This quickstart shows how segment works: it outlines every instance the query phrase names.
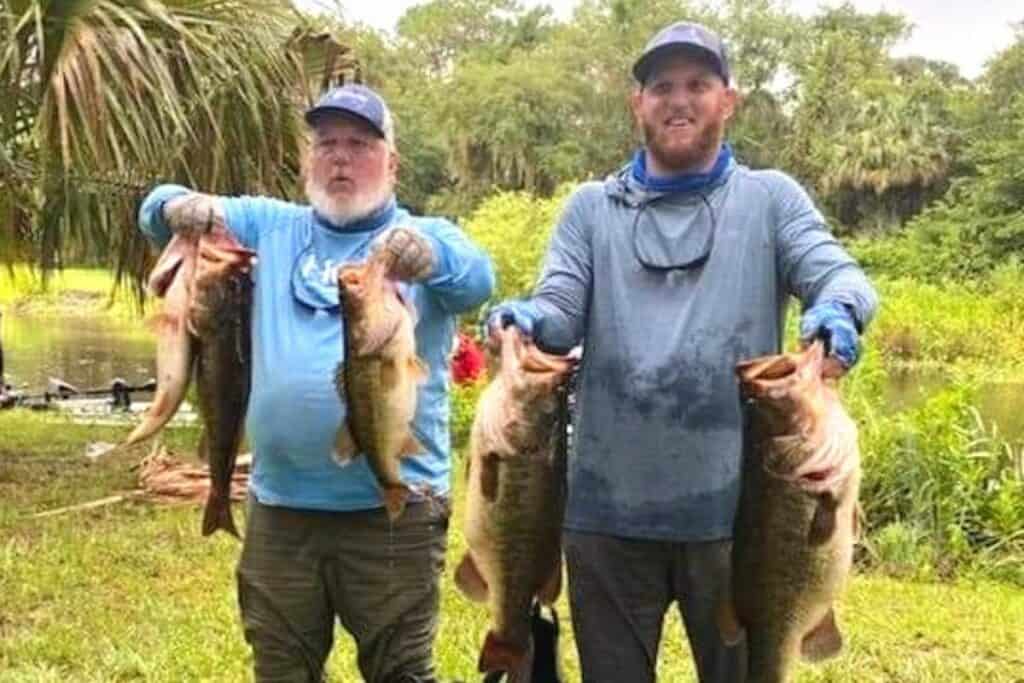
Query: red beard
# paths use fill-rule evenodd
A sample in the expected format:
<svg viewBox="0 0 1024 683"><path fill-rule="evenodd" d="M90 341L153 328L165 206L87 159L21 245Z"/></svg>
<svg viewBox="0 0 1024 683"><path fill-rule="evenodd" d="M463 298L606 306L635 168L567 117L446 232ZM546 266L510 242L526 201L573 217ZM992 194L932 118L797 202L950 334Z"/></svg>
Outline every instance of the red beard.
<svg viewBox="0 0 1024 683"><path fill-rule="evenodd" d="M659 166L677 173L684 172L700 172L716 159L724 134L725 120L718 122L711 122L696 131L695 137L692 142L684 147L671 144L661 136L673 135L663 127L658 128L645 122L643 124L644 139L648 153L657 161Z"/></svg>

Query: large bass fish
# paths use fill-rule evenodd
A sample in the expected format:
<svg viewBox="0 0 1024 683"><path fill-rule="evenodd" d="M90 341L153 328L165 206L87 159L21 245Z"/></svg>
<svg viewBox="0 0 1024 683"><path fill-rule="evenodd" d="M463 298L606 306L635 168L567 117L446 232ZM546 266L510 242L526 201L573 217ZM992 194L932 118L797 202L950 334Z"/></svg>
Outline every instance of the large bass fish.
<svg viewBox="0 0 1024 683"><path fill-rule="evenodd" d="M488 603L491 620L479 660L480 672L506 671L510 681L528 676L531 610L535 598L548 605L556 600L561 588L561 531L565 501L565 449L567 412L563 388L574 363L570 359L547 354L521 339L517 330L511 327L501 331L500 370L480 397L471 433L464 528L468 551L457 568L454 580L465 596Z"/></svg>
<svg viewBox="0 0 1024 683"><path fill-rule="evenodd" d="M748 400L742 490L734 535L731 595L720 610L720 624L724 640L733 645L745 635L748 651L748 683L783 683L789 679L799 657L814 661L837 655L843 645L833 608L851 568L857 527L857 500L860 476L856 426L844 410L834 387L823 379L824 348L819 341L801 352L763 357L740 363L736 370L743 396Z"/></svg>
<svg viewBox="0 0 1024 683"><path fill-rule="evenodd" d="M338 273L339 297L344 311L343 326L344 358L335 375L337 391L347 410L345 422L339 428L336 445L336 456L340 463L347 464L356 456L365 456L378 484L387 514L392 522L401 515L412 490L401 478L401 463L404 458L424 453L425 449L412 432L419 386L428 376L428 369L416 354L414 309L400 295L396 282L387 277L390 256L384 249L374 252L364 263L345 265Z"/></svg>
<svg viewBox="0 0 1024 683"><path fill-rule="evenodd" d="M199 235L176 234L163 252L150 277L149 290L164 299L161 313L156 317L157 345L157 390L152 404L142 421L129 436L124 445L136 444L160 431L179 409L194 373L203 428L198 455L209 462L211 482L202 524L202 533L207 536L220 529L239 536L230 508L230 484L243 431L251 380L251 331L252 283L249 273L254 253L240 245L222 225Z"/></svg>

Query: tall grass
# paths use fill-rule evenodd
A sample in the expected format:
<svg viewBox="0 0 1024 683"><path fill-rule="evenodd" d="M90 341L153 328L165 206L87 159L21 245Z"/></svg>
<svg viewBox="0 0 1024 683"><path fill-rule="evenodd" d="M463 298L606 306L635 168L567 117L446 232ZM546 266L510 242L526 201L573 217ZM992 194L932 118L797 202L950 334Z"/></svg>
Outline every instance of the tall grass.
<svg viewBox="0 0 1024 683"><path fill-rule="evenodd" d="M1024 270L1012 265L996 271L988 280L968 282L927 283L903 278L897 279L880 278L878 283L882 296L881 308L867 342L876 346L893 363L923 363L935 365L961 365L966 363L984 367L1019 367L1024 365Z"/></svg>
<svg viewBox="0 0 1024 683"><path fill-rule="evenodd" d="M860 392L866 387L848 387L845 400L858 419L864 475L861 502L866 515L866 562L895 573L947 578L959 574L984 574L1024 585L1024 445L1008 441L981 419L977 410L979 385L969 378L957 379L913 408L888 414Z"/></svg>

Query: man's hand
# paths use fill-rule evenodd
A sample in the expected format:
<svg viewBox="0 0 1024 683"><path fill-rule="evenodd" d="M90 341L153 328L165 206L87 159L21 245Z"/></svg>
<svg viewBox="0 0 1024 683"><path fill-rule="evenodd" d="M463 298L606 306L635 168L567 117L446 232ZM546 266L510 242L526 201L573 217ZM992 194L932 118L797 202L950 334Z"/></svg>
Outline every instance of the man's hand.
<svg viewBox="0 0 1024 683"><path fill-rule="evenodd" d="M165 203L162 210L164 220L168 228L175 234L187 234L200 235L211 231L216 227L225 227L225 219L222 207L217 197L206 194L190 192L186 194L172 198Z"/></svg>
<svg viewBox="0 0 1024 683"><path fill-rule="evenodd" d="M434 270L434 251L430 241L416 229L407 227L395 227L386 231L376 238L371 248L374 252L382 250L389 265L388 276L394 279L406 281L420 281L426 279Z"/></svg>
<svg viewBox="0 0 1024 683"><path fill-rule="evenodd" d="M485 324L484 334L491 344L498 343L498 334L500 330L510 325L515 325L525 337L532 338L541 319L541 313L534 303L528 300L508 300L492 308L488 313Z"/></svg>
<svg viewBox="0 0 1024 683"><path fill-rule="evenodd" d="M827 377L839 377L855 365L859 358L859 333L852 315L844 305L838 302L831 301L816 305L806 311L801 319L800 330L800 339L803 344L809 344L816 339L822 339L825 343L828 354L822 374Z"/></svg>

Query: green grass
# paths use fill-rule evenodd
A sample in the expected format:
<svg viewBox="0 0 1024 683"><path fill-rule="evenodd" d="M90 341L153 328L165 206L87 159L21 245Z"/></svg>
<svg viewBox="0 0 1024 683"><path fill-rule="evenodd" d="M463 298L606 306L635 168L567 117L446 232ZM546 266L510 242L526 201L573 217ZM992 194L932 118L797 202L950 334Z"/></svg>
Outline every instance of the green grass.
<svg viewBox="0 0 1024 683"><path fill-rule="evenodd" d="M129 469L147 452L144 447L92 463L82 455L89 441L116 441L128 428L81 426L35 414L0 412L0 627L0 682L73 681L251 681L249 651L241 633L235 599L233 572L240 545L228 537L201 538L199 534L200 511L193 506L171 508L132 502L52 518L32 519L28 514L132 489L136 475ZM1024 679L1024 589L988 581L946 583L902 581L871 574L856 576L839 608L848 648L840 658L819 667L802 667L797 682L930 683L1021 683ZM457 494L443 594L442 623L435 656L443 679L479 680L474 666L486 625L486 610L463 599L452 585L451 572L464 548L460 527L461 501ZM678 616L673 610L666 625L660 663L660 681L694 680ZM340 633L329 668L331 681L358 681L350 639ZM571 681L580 679L563 597L561 611L567 629L563 660ZM195 431L179 428L167 436L171 450L191 450Z"/></svg>
<svg viewBox="0 0 1024 683"><path fill-rule="evenodd" d="M125 318L136 318L140 314L132 295L126 287L113 292L114 276L111 271L97 268L68 268L52 273L45 284L40 273L23 265L15 265L11 267L0 267L0 306L11 307L31 314L82 315L110 315Z"/></svg>

